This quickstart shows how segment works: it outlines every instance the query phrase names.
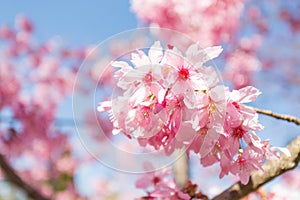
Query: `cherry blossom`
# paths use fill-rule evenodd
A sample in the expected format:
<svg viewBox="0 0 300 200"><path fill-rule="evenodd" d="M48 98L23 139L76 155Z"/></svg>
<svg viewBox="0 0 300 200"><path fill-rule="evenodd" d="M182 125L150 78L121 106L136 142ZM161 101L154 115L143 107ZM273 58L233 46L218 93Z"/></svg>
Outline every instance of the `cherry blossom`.
<svg viewBox="0 0 300 200"><path fill-rule="evenodd" d="M225 0L219 1L210 1L200 2L195 0L183 1L173 0L166 3L160 0L150 1L152 0L147 0L142 2L137 0L132 0L132 9L140 19L147 23L164 28L168 28L189 34L194 41L200 41L205 47L213 45L220 42L222 40L231 40L232 34L239 28L239 19L244 7L244 0L237 0L229 2ZM203 23L208 21L211 23ZM153 12L154 9L157 12Z"/></svg>
<svg viewBox="0 0 300 200"><path fill-rule="evenodd" d="M143 3L138 0L131 0L131 7L141 21L150 26L155 27L166 28L178 31L188 35L192 39L199 42L200 46L207 47L222 43L224 43L225 51L221 56L226 62L224 73L224 78L229 81L238 89L252 84L254 74L261 69L261 64L258 58L259 50L261 42L261 37L257 35L264 30L263 29L266 25L262 19L261 12L256 6L250 5L249 8L245 0L228 1L224 0L218 0L203 2L191 0L183 2L175 0L165 3L161 1L143 1ZM170 43L172 43L172 40L186 46L191 45L187 41L175 35L170 36L161 32L157 31L159 36ZM260 32L256 34L249 35L249 33L244 34L243 29L247 30L251 25L255 27L259 27ZM151 10L156 10L155 14ZM237 37L241 35L243 37ZM244 62L246 60L249 62Z"/></svg>
<svg viewBox="0 0 300 200"><path fill-rule="evenodd" d="M108 112L113 125L113 134L124 134L130 138L136 138L141 146L149 145L158 150L163 148L168 156L177 149L186 148L188 153L193 152L200 154L200 161L202 165L207 166L219 162L221 169L220 178L230 173L240 178L243 184L246 184L252 171L261 169L264 159L278 159L278 151L269 145L268 141L262 141L255 132L263 130L263 126L259 123L256 111L244 104L254 101L261 92L252 86L230 91L227 87L219 84L220 81L214 68L210 66L204 66L210 57L215 58L221 53L221 47L211 47L201 50L194 44L187 48L185 53L180 52L177 48L169 45L164 52L160 43L156 41L147 53L141 50L132 54L131 63L123 61L113 61L112 66L120 68L115 73L118 87L124 91L122 95L117 96L110 101L99 102L98 112Z"/></svg>
<svg viewBox="0 0 300 200"><path fill-rule="evenodd" d="M209 60L209 56L216 57L221 51L221 47L200 50L194 45L188 48L185 59L176 47L167 49L164 53L159 42L155 42L153 46L149 49L148 56L142 51L138 51L132 54L131 62L134 64L134 68L124 61L116 61L111 65L120 68L115 77L118 79L117 86L124 90L124 95L118 97L110 102L101 102L98 107L98 111L109 111L114 125L113 133L117 133L122 132L130 137L133 136L139 139L141 143L145 143L148 139L149 144L157 148L163 146L166 150L171 149L170 154L177 146L181 147L184 141L193 139L194 134L199 128L196 121L200 116L195 116L189 117L191 113L206 106L211 108L210 112L206 115L202 115L200 120L204 121L208 119L212 113L212 118L217 119L213 114L218 113L217 102L222 100L217 95L217 89L218 79L217 74L212 67L204 67L203 64ZM204 106L201 100L207 98L208 104ZM215 121L211 120L210 128L214 127ZM186 129L190 127L192 131L187 135ZM193 66L188 60L196 64ZM204 54L207 50L208 55ZM199 59L195 59L198 55Z"/></svg>
<svg viewBox="0 0 300 200"><path fill-rule="evenodd" d="M6 126L0 126L0 139L1 153L5 155L7 160L14 166L18 163L22 163L21 167L16 168L17 173L28 183L44 195L54 199L79 198L79 194L75 189L73 177L75 170L78 166L79 157L77 158L72 155L73 148L70 142L70 137L66 131L56 126L56 114L62 101L71 94L73 87L73 82L76 72L74 65L79 64L85 55L75 54L72 58L68 57L63 57L63 51L60 42L54 39L39 43L34 39L34 26L27 17L19 15L16 19L16 29L6 26L0 26L0 33L1 46L0 53L0 77L1 81L0 88L0 109L1 115L6 115L11 118L11 122ZM70 48L69 52L74 52Z"/></svg>
<svg viewBox="0 0 300 200"><path fill-rule="evenodd" d="M140 198L143 199L159 199L161 198L171 200L189 200L190 196L180 190L174 180L170 180L171 170L170 168L165 168L161 170L153 172L147 173L140 178L136 181L136 187L142 189L147 190L151 189L152 190L147 192L147 196ZM145 168L148 172L148 170L152 171L154 170L153 166L149 163L145 163Z"/></svg>
<svg viewBox="0 0 300 200"><path fill-rule="evenodd" d="M241 0L228 1L224 0L202 1L189 0L185 2L176 0L165 2L161 0L132 1L132 9L146 25L175 29L194 39L198 44L191 44L177 37L157 32L159 37L170 44L166 45L156 41L150 49L141 49L131 53L131 59L113 61L97 85L107 87L109 91L115 82L121 92L120 96L113 96L112 100L99 102L98 112L108 112L109 119L104 118L105 114L99 114L95 120L93 110L85 117L89 133L96 141L101 141L105 138L98 135L99 123L106 138L118 134L123 134L130 139L136 139L141 146L158 150L163 149L168 156L178 149L185 149L188 155L197 154L200 162L204 167L219 163L220 177L231 174L237 177L243 184L247 184L253 170L261 170L265 160L280 159L279 151L290 157L290 152L285 148L272 146L271 140L262 140L259 135L264 128L259 121L258 114L245 104L255 101L261 92L252 86L257 71L262 70L272 75L277 75L276 80L299 84L297 67L299 60L296 53L299 49L299 16L288 7L297 8L297 2L291 6L288 2L247 1ZM57 126L56 115L62 101L69 97L78 67L91 47L72 49L63 47L55 38L39 43L34 36L35 27L32 22L22 15L16 17L15 28L6 25L0 26L0 112L8 115L11 121L3 124L1 117L0 136L0 145L1 151L20 176L42 194L53 199L85 199L77 190L75 183L76 170L82 162L81 158L74 156L74 147L72 143L72 134ZM189 199L202 196L195 192L197 185L189 182L185 188L179 188L171 176L170 168L146 174L136 182L136 187L145 190L146 194L142 199ZM299 169L295 173L284 175L281 184L275 184L270 191L259 190L257 194L262 198L274 199L295 198L299 197L297 178ZM98 192L94 198L118 198L108 193L117 189L104 180L92 186ZM111 59L132 48L134 44L127 41L116 41L110 48ZM236 90L231 90L221 84L215 68L208 65L208 61L217 57L225 79ZM94 82L98 81L98 68L108 60L101 61L90 72L89 76ZM182 52L171 44L175 41L185 47L186 51ZM154 171L154 168L146 164L145 168ZM278 21L280 26L273 26L273 21ZM4 175L0 170L0 179L4 181ZM133 43L144 43L143 38ZM292 94L289 89L287 93Z"/></svg>

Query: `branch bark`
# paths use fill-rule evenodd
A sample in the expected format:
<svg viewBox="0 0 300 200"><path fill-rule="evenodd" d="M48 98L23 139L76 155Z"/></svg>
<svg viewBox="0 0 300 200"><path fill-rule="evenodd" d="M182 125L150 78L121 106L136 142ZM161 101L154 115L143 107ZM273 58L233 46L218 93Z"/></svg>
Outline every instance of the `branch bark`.
<svg viewBox="0 0 300 200"><path fill-rule="evenodd" d="M29 197L35 200L50 200L50 199L45 197L32 187L19 177L15 171L8 163L5 158L1 153L0 156L0 166L5 176L9 182L17 186L25 191Z"/></svg>
<svg viewBox="0 0 300 200"><path fill-rule="evenodd" d="M256 190L263 185L284 173L295 168L298 164L300 160L300 135L290 143L287 147L291 153L291 157L287 157L286 155L282 153L280 160L268 161L263 166L264 171L255 171L251 176L250 180L248 184L244 185L239 182L236 183L229 188L224 191L220 194L213 198L213 200L236 200L241 198Z"/></svg>
<svg viewBox="0 0 300 200"><path fill-rule="evenodd" d="M297 125L300 125L300 119L297 118L293 116L288 115L280 114L275 113L270 110L265 110L252 107L250 108L252 108L258 113L272 117L278 119L283 120L294 123Z"/></svg>
<svg viewBox="0 0 300 200"><path fill-rule="evenodd" d="M179 188L183 189L182 188L186 187L187 183L189 179L189 162L188 157L185 151L176 161L174 164L173 168L175 179L176 182L179 187Z"/></svg>

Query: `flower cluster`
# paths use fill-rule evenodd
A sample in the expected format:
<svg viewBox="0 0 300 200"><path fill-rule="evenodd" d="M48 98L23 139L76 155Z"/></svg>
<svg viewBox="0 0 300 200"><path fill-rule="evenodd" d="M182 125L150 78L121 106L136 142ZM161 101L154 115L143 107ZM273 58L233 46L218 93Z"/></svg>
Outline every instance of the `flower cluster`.
<svg viewBox="0 0 300 200"><path fill-rule="evenodd" d="M170 29L178 31L187 35L195 41L199 41L204 47L222 43L225 47L225 52L222 57L226 62L224 78L232 83L237 90L253 83L253 77L254 73L260 70L260 59L258 59L260 44L259 38L266 32L262 30L268 28L256 1L255 6L250 4L251 6L247 5L245 0L235 0L231 1L225 0L216 0L206 1L188 0L183 2L178 0L171 0L167 2L160 0L147 0L143 1L135 0L131 0L131 7L139 19L150 26ZM176 34L172 34L172 37L162 31L158 33L161 38L172 43L176 42L182 45L190 45L188 41L180 39ZM259 30L258 33L254 32L250 36L248 31L245 35L244 30L250 29ZM245 50L245 41L248 47ZM246 60L249 62L244 62Z"/></svg>
<svg viewBox="0 0 300 200"><path fill-rule="evenodd" d="M226 63L223 75L225 79L230 81L234 86L237 89L250 85L254 82L253 79L255 73L261 70L261 64L259 59L257 55L257 52L261 44L261 36L255 36L251 38L241 38L237 46L234 51L228 52L227 51L228 55L226 57ZM247 60L247 62L244 61Z"/></svg>
<svg viewBox="0 0 300 200"><path fill-rule="evenodd" d="M212 47L204 49L199 49L197 44L191 45L184 54L170 44L165 51L159 42L155 42L153 46L149 49L148 54L140 50L132 54L131 60L132 66L126 61L113 61L112 66L121 68L115 72L118 87L123 93L110 101L100 102L98 108L100 112L106 111L110 112L110 118L113 123L113 134L123 133L130 138L136 138L142 146L151 145L157 150L163 148L168 155L173 153L175 149L186 148L188 152L200 153L202 165L207 166L219 162L221 167L220 177L231 173L239 177L244 185L248 182L251 171L261 168L264 160L278 157L277 152L270 150L268 142L260 140L255 131L264 129L258 122L258 116L255 111L244 104L255 100L260 93L256 88L250 86L237 90L232 91L220 84L220 80L214 67L204 65L208 60L217 57L222 51L222 47Z"/></svg>
<svg viewBox="0 0 300 200"><path fill-rule="evenodd" d="M79 157L73 157L74 146L70 142L72 136L68 137L68 131L62 127L58 127L56 119L61 102L71 95L72 90L77 68L85 55L85 49L78 51L63 47L59 41L55 38L42 42L37 42L34 33L34 27L30 20L21 15L16 18L15 28L4 25L0 26L0 114L1 121L0 124L0 144L1 154L5 155L8 162L11 162L13 167L19 164L14 164L22 161L22 168L17 168L16 172L29 184L46 197L51 196L52 199L78 199L79 195L75 188L73 176L79 163ZM6 123L6 120L2 121L2 117L7 118L10 123ZM1 181L5 177L0 177Z"/></svg>
<svg viewBox="0 0 300 200"><path fill-rule="evenodd" d="M131 0L131 7L139 19L151 25L158 26L162 28L167 28L179 31L187 34L196 41L201 41L201 44L208 46L225 41L229 41L233 39L234 34L238 29L240 25L240 15L242 14L244 7L244 0L236 0L232 1L222 0L202 1L192 0L185 1L173 0L167 2L160 0L147 0L143 1L135 0Z"/></svg>
<svg viewBox="0 0 300 200"><path fill-rule="evenodd" d="M191 198L208 199L205 195L198 191L197 190L197 185L193 184L189 181L185 187L181 189L178 187L174 179L171 178L171 172L172 174L171 168L164 168L163 170L147 173L145 174L136 181L136 188L143 189L147 191L147 196L139 198L139 200L152 199L178 200L190 200ZM153 166L149 163L145 163L144 166L145 170L153 171L154 170Z"/></svg>
<svg viewBox="0 0 300 200"><path fill-rule="evenodd" d="M184 193L179 189L174 180L169 180L168 178L171 174L171 170L170 168L166 168L161 171L146 174L136 181L136 187L140 189L149 190L149 191L146 197L142 197L142 199L156 199L161 198L170 199L181 199L186 200L191 199L189 195Z"/></svg>
<svg viewBox="0 0 300 200"><path fill-rule="evenodd" d="M184 141L190 141L198 130L205 127L211 131L216 130L222 126L222 105L224 108L225 103L220 85L218 86L219 80L216 72L213 67L204 67L202 64L208 61L210 57L216 57L222 51L221 47L215 47L202 50L199 50L197 45L192 45L187 51L184 57L179 50L174 47L169 46L168 50L164 52L161 43L157 42L149 49L148 56L142 51L132 54L131 62L133 63L134 67L123 61L115 61L111 65L120 68L114 75L118 80L117 86L124 91L122 96L119 96L111 101L101 102L98 107L98 111L109 111L114 125L113 133L116 134L121 132L130 137L138 138L139 142L145 145L148 143L158 149L162 146L171 153L175 149L171 146L176 146L180 147ZM177 140L176 144L171 141Z"/></svg>

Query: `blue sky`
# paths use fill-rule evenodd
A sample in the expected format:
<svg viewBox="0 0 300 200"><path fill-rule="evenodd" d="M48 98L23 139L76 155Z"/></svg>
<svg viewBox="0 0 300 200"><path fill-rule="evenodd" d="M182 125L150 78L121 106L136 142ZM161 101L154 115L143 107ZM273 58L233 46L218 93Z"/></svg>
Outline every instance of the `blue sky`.
<svg viewBox="0 0 300 200"><path fill-rule="evenodd" d="M66 44L74 46L98 43L112 35L116 34L122 31L134 28L138 25L137 21L134 15L130 10L130 2L126 0L121 0L99 1L95 0L83 1L73 1L69 0L59 1L60 0L42 1L35 0L29 1L15 1L17 0L8 1L0 0L0 24L6 23L8 24L12 24L17 14L22 13L29 17L34 22L36 29L35 35L37 39L46 40L55 35L59 35L62 37Z"/></svg>

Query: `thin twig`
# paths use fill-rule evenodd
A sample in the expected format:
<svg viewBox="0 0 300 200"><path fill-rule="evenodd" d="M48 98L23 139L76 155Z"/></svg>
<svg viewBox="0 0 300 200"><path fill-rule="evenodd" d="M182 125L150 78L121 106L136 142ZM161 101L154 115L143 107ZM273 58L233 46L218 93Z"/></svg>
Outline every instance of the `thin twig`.
<svg viewBox="0 0 300 200"><path fill-rule="evenodd" d="M274 113L270 110L265 110L252 107L250 108L252 108L258 113L273 117L274 118L287 121L290 122L292 122L296 124L296 125L300 125L300 119L297 118L293 116L281 114Z"/></svg>
<svg viewBox="0 0 300 200"><path fill-rule="evenodd" d="M282 153L280 160L275 160L266 162L263 166L264 171L256 171L252 173L251 178L248 184L244 185L239 182L236 183L229 188L224 191L220 194L213 198L213 200L236 200L246 196L250 193L256 191L260 187L270 181L284 173L295 168L298 164L300 160L300 135L290 143L287 147L291 154L291 156L289 157Z"/></svg>
<svg viewBox="0 0 300 200"><path fill-rule="evenodd" d="M17 186L25 191L28 196L29 197L35 200L50 200L50 199L45 197L32 187L19 177L15 171L6 161L3 155L1 153L0 155L0 166L5 176L9 182Z"/></svg>

